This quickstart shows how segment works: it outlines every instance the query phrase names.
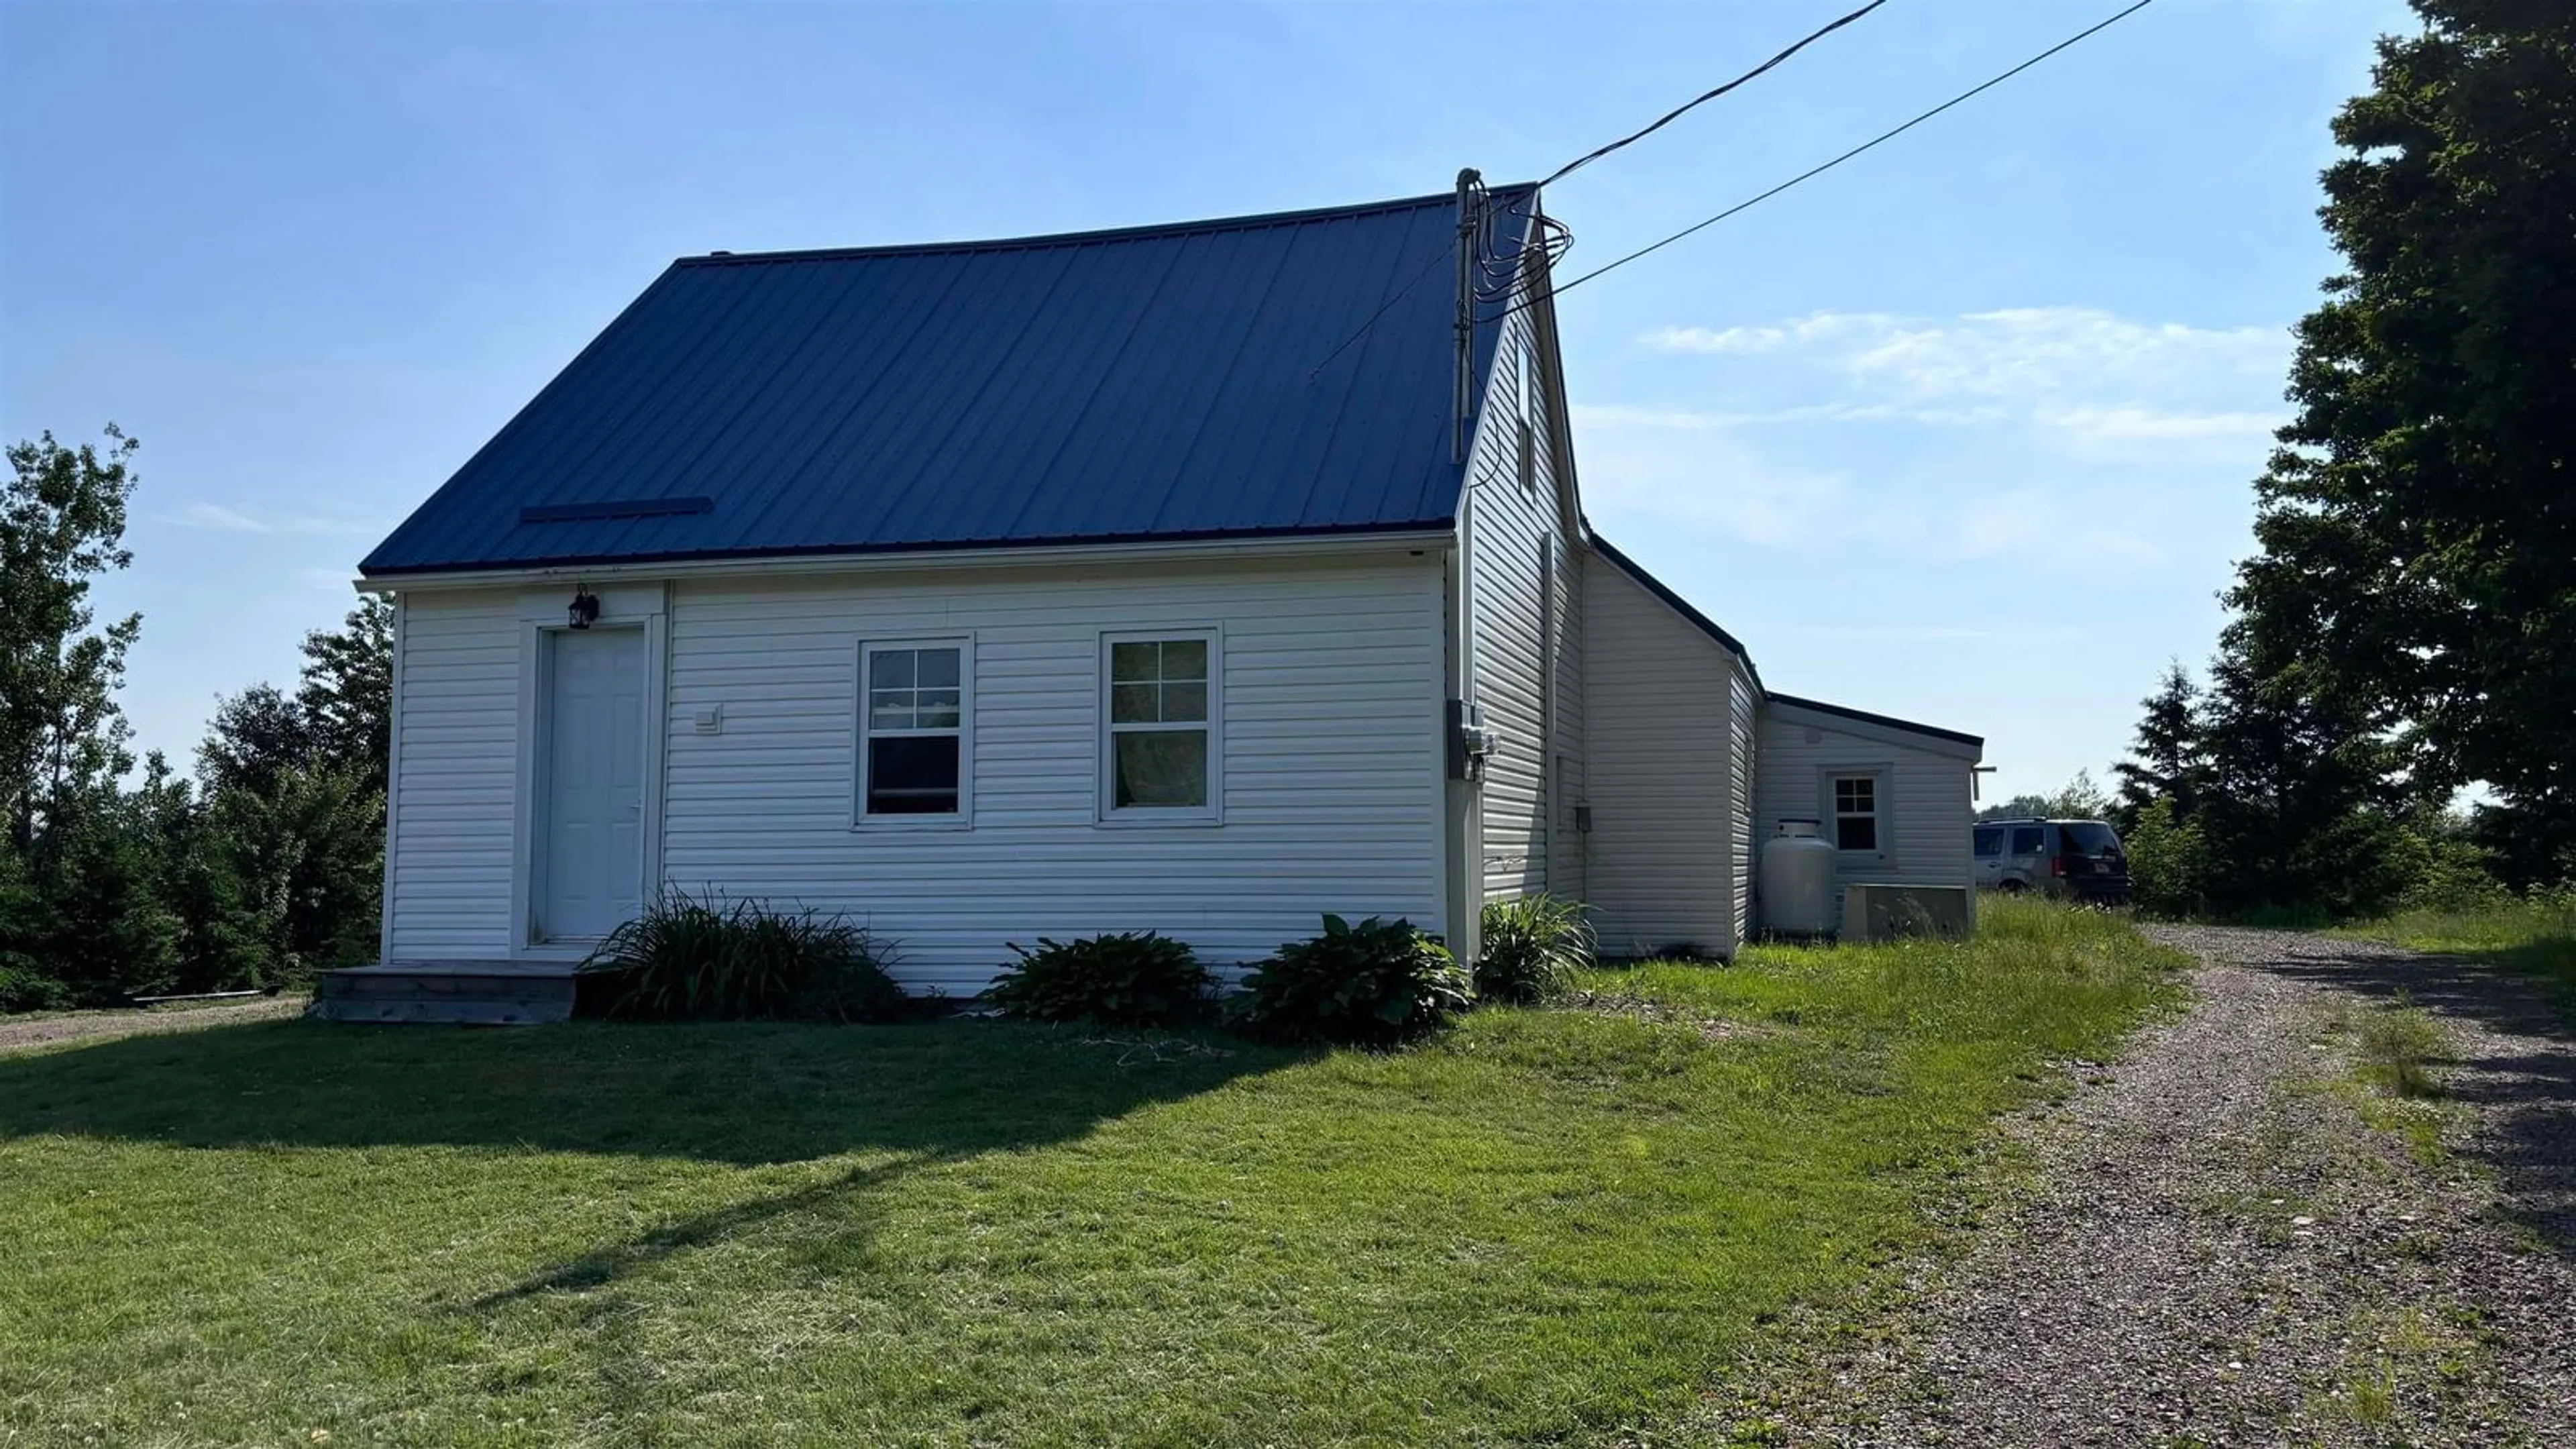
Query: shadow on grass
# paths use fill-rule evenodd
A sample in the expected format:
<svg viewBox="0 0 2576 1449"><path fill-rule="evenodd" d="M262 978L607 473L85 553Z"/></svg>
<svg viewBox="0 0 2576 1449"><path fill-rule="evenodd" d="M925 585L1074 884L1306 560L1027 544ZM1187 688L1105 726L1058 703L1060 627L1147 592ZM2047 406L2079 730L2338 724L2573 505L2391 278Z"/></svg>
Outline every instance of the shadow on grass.
<svg viewBox="0 0 2576 1449"><path fill-rule="evenodd" d="M1148 1044L1136 1035L966 1020L893 1027L567 1025L509 1030L355 1029L294 1020L140 1037L0 1060L0 1138L64 1134L208 1147L339 1147L434 1146L670 1156L744 1165L791 1162L864 1149L943 1159L1064 1141L1149 1104L1183 1098L1302 1058L1225 1039L1170 1038Z"/></svg>
<svg viewBox="0 0 2576 1449"><path fill-rule="evenodd" d="M2498 1173L2521 1221L2561 1256L2576 1257L2576 992L2576 976L2566 969L2576 942L2546 941L2499 951L2405 957L2356 950L2349 955L2272 961L2264 969L2389 1004L2401 994L2436 1018L2469 1021L2534 1044L2529 1051L2441 1062L2443 1095L2477 1106L2489 1128L2467 1150Z"/></svg>

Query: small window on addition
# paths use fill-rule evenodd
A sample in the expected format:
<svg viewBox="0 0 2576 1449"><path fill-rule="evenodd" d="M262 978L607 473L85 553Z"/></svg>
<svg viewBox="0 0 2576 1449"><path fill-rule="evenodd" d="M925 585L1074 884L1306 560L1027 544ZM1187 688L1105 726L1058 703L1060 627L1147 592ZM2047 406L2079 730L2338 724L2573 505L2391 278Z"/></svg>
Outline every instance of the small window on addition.
<svg viewBox="0 0 2576 1449"><path fill-rule="evenodd" d="M1105 748L1109 814L1140 818L1163 812L1206 812L1212 808L1213 731L1211 637L1111 640L1108 650L1108 736Z"/></svg>
<svg viewBox="0 0 2576 1449"><path fill-rule="evenodd" d="M1833 777L1835 844L1838 850L1875 852L1880 849L1877 791L1877 778L1872 774Z"/></svg>
<svg viewBox="0 0 2576 1449"><path fill-rule="evenodd" d="M905 816L962 816L966 721L962 648L958 646L872 645L865 650L861 815L868 817Z"/></svg>

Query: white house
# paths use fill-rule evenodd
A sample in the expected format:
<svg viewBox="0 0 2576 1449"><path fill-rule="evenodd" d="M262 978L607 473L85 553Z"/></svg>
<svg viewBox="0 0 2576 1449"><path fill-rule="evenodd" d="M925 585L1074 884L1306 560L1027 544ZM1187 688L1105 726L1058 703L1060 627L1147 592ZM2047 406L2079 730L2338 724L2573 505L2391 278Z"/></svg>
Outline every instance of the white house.
<svg viewBox="0 0 2576 1449"><path fill-rule="evenodd" d="M362 564L363 585L396 601L395 726L381 971L560 970L665 887L843 911L895 945L909 985L972 993L1031 936L1155 928L1224 963L1254 960L1333 913L1407 917L1472 955L1481 903L1541 889L1590 901L1613 950L1687 943L1722 956L1760 924L1751 853L1782 815L1821 817L1841 838L1849 878L1967 885L1972 737L1766 694L1744 648L1584 526L1532 187L1287 214L1016 241L681 258Z"/></svg>

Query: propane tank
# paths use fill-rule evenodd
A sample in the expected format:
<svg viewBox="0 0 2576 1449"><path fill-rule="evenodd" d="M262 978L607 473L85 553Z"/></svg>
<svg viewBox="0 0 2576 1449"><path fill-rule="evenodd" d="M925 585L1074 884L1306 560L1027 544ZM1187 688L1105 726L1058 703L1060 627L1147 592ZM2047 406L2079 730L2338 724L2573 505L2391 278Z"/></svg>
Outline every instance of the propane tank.
<svg viewBox="0 0 2576 1449"><path fill-rule="evenodd" d="M1822 936L1832 933L1836 850L1821 835L1818 819L1793 817L1780 819L1775 836L1764 844L1760 860L1761 926L1771 933L1796 936Z"/></svg>

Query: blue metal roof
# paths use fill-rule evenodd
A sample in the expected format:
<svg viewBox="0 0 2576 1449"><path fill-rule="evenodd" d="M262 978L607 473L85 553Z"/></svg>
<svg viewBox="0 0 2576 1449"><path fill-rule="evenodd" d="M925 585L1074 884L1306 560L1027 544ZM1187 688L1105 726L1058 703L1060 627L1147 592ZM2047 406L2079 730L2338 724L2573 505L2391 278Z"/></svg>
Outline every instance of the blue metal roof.
<svg viewBox="0 0 2576 1449"><path fill-rule="evenodd" d="M603 562L1434 528L1454 520L1463 472L1450 458L1456 203L1446 195L1363 206L1015 241L681 258L360 565L365 574ZM1496 326L1478 326L1472 375L1488 376ZM1366 336L1317 370L1383 304Z"/></svg>

